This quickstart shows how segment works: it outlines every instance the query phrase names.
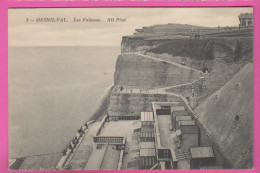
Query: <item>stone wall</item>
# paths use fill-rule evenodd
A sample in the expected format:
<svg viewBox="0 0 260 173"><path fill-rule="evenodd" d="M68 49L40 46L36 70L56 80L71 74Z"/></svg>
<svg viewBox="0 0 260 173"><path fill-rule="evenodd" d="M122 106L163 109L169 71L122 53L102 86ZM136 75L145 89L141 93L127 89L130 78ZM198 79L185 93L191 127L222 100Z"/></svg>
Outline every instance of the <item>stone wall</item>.
<svg viewBox="0 0 260 173"><path fill-rule="evenodd" d="M111 92L110 97L110 105L108 110L108 114L112 116L112 115L133 116L140 116L142 111L143 112L151 112L152 110L152 106L151 102L160 102L173 101L177 101L180 99L179 98L172 96L165 95L161 94L138 94L134 93L130 94L131 93L125 93Z"/></svg>

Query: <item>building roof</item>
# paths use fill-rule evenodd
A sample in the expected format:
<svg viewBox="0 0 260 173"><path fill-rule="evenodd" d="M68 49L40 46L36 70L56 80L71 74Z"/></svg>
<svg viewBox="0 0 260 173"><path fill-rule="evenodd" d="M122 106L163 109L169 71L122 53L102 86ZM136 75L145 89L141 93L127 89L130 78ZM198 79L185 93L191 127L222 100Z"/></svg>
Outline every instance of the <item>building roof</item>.
<svg viewBox="0 0 260 173"><path fill-rule="evenodd" d="M150 149L148 148L152 149L156 147L155 146L154 142L140 142L140 144L139 144L141 149Z"/></svg>
<svg viewBox="0 0 260 173"><path fill-rule="evenodd" d="M180 120L182 121L178 121L179 126L188 125L193 126L191 125L196 125L195 121L193 120Z"/></svg>
<svg viewBox="0 0 260 173"><path fill-rule="evenodd" d="M154 132L141 132L140 137L147 137L145 138L149 137L152 138L150 137L154 137Z"/></svg>
<svg viewBox="0 0 260 173"><path fill-rule="evenodd" d="M192 120L192 117L190 116L176 116L176 121L188 120Z"/></svg>
<svg viewBox="0 0 260 173"><path fill-rule="evenodd" d="M141 121L153 121L153 112L141 112Z"/></svg>
<svg viewBox="0 0 260 173"><path fill-rule="evenodd" d="M151 102L160 106L175 106L173 105L178 106L179 105L179 102Z"/></svg>
<svg viewBox="0 0 260 173"><path fill-rule="evenodd" d="M154 127L152 126L143 126L141 129L141 133L146 132L154 132Z"/></svg>
<svg viewBox="0 0 260 173"><path fill-rule="evenodd" d="M171 108L173 109L171 110L176 111L185 111L186 110L184 106L175 106Z"/></svg>
<svg viewBox="0 0 260 173"><path fill-rule="evenodd" d="M140 149L140 157L146 157L151 156L155 156L155 149Z"/></svg>
<svg viewBox="0 0 260 173"><path fill-rule="evenodd" d="M242 13L239 15L239 19L253 19L253 13Z"/></svg>
<svg viewBox="0 0 260 173"><path fill-rule="evenodd" d="M214 157L214 155L213 148L211 147L191 147L190 149L191 157L194 158L210 158Z"/></svg>
<svg viewBox="0 0 260 173"><path fill-rule="evenodd" d="M180 126L180 127L182 134L198 134L199 132L199 128L198 127L194 125L190 126L184 125L186 126L182 125L184 126Z"/></svg>

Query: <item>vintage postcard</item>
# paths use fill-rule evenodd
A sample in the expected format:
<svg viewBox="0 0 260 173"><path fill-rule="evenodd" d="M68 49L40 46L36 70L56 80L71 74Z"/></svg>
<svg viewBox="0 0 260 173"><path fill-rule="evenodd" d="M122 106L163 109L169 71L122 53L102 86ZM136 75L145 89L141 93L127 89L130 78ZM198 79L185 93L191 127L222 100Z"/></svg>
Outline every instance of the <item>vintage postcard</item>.
<svg viewBox="0 0 260 173"><path fill-rule="evenodd" d="M8 66L9 132L9 170L170 170L253 169L253 16L254 12L252 7L219 7L175 8L170 8L8 8Z"/></svg>

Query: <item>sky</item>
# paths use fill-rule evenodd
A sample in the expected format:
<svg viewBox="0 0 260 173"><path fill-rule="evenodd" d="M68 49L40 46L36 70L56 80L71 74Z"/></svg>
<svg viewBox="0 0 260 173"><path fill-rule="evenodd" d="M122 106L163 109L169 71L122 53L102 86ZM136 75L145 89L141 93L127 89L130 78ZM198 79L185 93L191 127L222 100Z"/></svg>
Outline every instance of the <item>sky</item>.
<svg viewBox="0 0 260 173"><path fill-rule="evenodd" d="M135 32L135 29L139 29L145 26L150 26L158 24L165 24L172 23L187 24L199 26L215 27L220 26L238 26L239 22L238 17L239 13L249 13L253 12L253 9L248 7L227 7L221 8L45 8L23 9L9 9L8 14L8 30L9 46L120 46L122 38L122 36L131 35ZM36 20L36 18L66 18L68 22L41 22L25 21L28 19ZM91 18L100 19L101 22L74 22L74 18L80 19L87 18ZM126 19L127 22L107 22L107 18L117 18Z"/></svg>

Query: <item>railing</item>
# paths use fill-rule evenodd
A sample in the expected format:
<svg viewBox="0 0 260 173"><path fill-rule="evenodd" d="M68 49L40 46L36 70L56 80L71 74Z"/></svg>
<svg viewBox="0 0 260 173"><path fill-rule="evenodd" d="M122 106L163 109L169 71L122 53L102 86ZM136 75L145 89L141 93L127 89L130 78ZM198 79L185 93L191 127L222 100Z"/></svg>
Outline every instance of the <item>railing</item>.
<svg viewBox="0 0 260 173"><path fill-rule="evenodd" d="M102 129L103 128L105 123L108 119L108 115L105 115L105 116L102 120L97 132L96 135L97 136L101 133Z"/></svg>
<svg viewBox="0 0 260 173"><path fill-rule="evenodd" d="M109 143L118 144L123 144L124 142L124 137L118 136L94 136L93 139L94 143L103 144Z"/></svg>
<svg viewBox="0 0 260 173"><path fill-rule="evenodd" d="M158 161L158 152L157 150L160 146L161 148L160 136L158 126L158 124L156 110L154 106L154 103L152 103L152 105L154 113L154 129L155 143L155 148L157 159Z"/></svg>
<svg viewBox="0 0 260 173"><path fill-rule="evenodd" d="M117 170L121 170L123 160L124 150L124 149L120 151L120 155L117 167Z"/></svg>
<svg viewBox="0 0 260 173"><path fill-rule="evenodd" d="M190 151L181 151L181 153L176 153L176 159L179 160L186 160L184 159L189 160L192 158L191 155Z"/></svg>
<svg viewBox="0 0 260 173"><path fill-rule="evenodd" d="M136 120L140 119L140 115L135 115L131 116L127 115L109 115L108 118L109 121L113 121L124 120Z"/></svg>
<svg viewBox="0 0 260 173"><path fill-rule="evenodd" d="M143 88L139 86L122 85L115 85L112 91L118 93L136 93L145 94L149 94L151 89L153 90L155 89L159 90L157 89L161 87L153 87L147 88Z"/></svg>
<svg viewBox="0 0 260 173"><path fill-rule="evenodd" d="M124 145L123 149L121 149L120 153L119 162L118 160L117 170L121 170L122 166L124 151L125 151L125 147ZM127 139L126 136L123 140L123 144L125 145L126 144L127 140Z"/></svg>

